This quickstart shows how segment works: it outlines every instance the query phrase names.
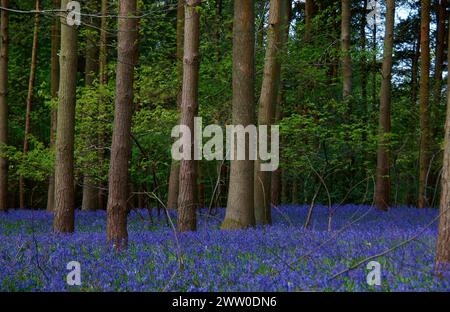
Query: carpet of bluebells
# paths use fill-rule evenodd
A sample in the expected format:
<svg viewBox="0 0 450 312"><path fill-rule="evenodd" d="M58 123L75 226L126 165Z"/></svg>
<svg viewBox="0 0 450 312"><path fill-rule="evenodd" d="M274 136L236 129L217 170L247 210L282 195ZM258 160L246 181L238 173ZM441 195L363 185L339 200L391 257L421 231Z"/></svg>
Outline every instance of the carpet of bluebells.
<svg viewBox="0 0 450 312"><path fill-rule="evenodd" d="M438 211L434 209L394 208L386 213L369 206L347 205L333 207L332 228L328 231L329 207L316 206L308 230L303 229L309 206L285 206L275 209L273 226L264 226L238 231L222 231L219 227L224 214L222 208L210 215L206 210L199 213L198 232L175 235L167 218L154 216L146 210L131 211L129 218L129 246L127 251L117 253L106 242L106 216L104 211L76 213L76 233L71 235L56 235L51 232L52 215L43 211L24 211L14 210L0 214L0 291L450 291L450 279L435 277L433 273L437 224ZM381 286L369 286L366 282L368 257L381 263ZM69 261L78 261L81 266L81 286L67 286L66 277L69 272L66 267ZM401 243L416 236L414 240L406 244Z"/></svg>

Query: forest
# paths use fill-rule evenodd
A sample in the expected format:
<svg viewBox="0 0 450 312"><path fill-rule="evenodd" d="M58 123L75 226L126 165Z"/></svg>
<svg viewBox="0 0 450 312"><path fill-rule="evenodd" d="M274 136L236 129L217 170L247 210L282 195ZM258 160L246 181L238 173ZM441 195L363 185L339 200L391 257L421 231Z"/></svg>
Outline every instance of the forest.
<svg viewBox="0 0 450 312"><path fill-rule="evenodd" d="M450 291L450 48L450 0L0 0L0 292L66 291L215 292L244 291L271 292Z"/></svg>

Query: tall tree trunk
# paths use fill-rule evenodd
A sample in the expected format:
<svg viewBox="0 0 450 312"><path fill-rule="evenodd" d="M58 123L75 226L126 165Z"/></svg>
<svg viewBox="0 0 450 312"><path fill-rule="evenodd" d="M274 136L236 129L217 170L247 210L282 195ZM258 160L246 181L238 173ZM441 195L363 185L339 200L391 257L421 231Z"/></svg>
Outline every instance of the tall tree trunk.
<svg viewBox="0 0 450 312"><path fill-rule="evenodd" d="M177 96L177 106L180 111L182 93L181 86L181 82L183 78L183 52L184 30L184 14L185 16L184 0L178 0L177 15L176 43L177 47L176 51L177 61L179 88ZM178 161L172 160L170 173L169 180L168 192L167 209L176 209L178 206L179 182L179 173L180 165Z"/></svg>
<svg viewBox="0 0 450 312"><path fill-rule="evenodd" d="M24 132L23 155L25 159L29 149L29 139L31 124L31 115L33 95L36 72L37 58L38 40L39 20L40 14L35 12L34 27L33 35L32 52L30 70L29 80L28 85L28 91L26 105L25 128ZM26 204L25 201L25 183L23 175L20 175L19 180L19 208L24 209ZM40 6L39 0L35 0L35 10L39 12Z"/></svg>
<svg viewBox="0 0 450 312"><path fill-rule="evenodd" d="M178 221L177 225L180 232L196 230L195 192L196 184L196 172L197 166L194 157L194 119L198 112L198 90L199 68L199 37L200 28L198 7L202 1L198 0L188 0L185 5L184 49L183 70L182 105L181 106L181 120L180 124L188 127L191 131L191 158L188 160L183 158L180 162L180 167L178 207Z"/></svg>
<svg viewBox="0 0 450 312"><path fill-rule="evenodd" d="M8 11L4 10L1 10L0 21L0 153L2 150L2 145L6 145L8 142L8 105L7 101L8 83L8 49L9 41L8 32L9 22ZM8 163L6 158L0 157L0 211L6 211L8 208ZM1 6L8 9L8 0L1 0Z"/></svg>
<svg viewBox="0 0 450 312"><path fill-rule="evenodd" d="M350 36L351 6L351 0L342 0L342 9L341 32L341 42L342 62L343 84L343 97L344 99L350 95L352 90L352 68L350 52Z"/></svg>
<svg viewBox="0 0 450 312"><path fill-rule="evenodd" d="M433 104L431 108L431 124L433 125L431 138L435 138L439 130L440 132L439 122L437 122L438 115L439 111L439 106L441 101L442 83L442 77L444 64L445 52L445 46L446 24L447 14L446 10L447 4L447 0L441 0L436 4L437 10L436 14L437 16L437 24L436 47L435 68L434 75L433 98ZM431 143L435 145L436 141Z"/></svg>
<svg viewBox="0 0 450 312"><path fill-rule="evenodd" d="M108 58L108 16L108 10L109 0L101 0L101 15L102 15L100 23L101 26L100 31L99 61L99 79L100 89L106 88L108 81L108 70L107 66ZM98 159L100 167L103 167L105 156L104 148L106 144L104 134L102 131L99 131L98 136ZM98 184L98 203L97 207L100 209L105 209L105 194L103 181ZM100 99L99 106L99 116L103 116L104 104L104 99ZM104 122L101 119L100 122Z"/></svg>
<svg viewBox="0 0 450 312"><path fill-rule="evenodd" d="M55 212L53 226L54 232L69 233L74 231L74 137L76 94L78 32L75 25L71 26L67 25L65 13L61 18L61 38L60 61L60 73L59 100L57 121L56 155L55 178ZM68 0L61 0L61 10L66 11Z"/></svg>
<svg viewBox="0 0 450 312"><path fill-rule="evenodd" d="M420 26L418 23L417 28L417 41L415 42L414 53L412 60L411 77L411 101L413 106L415 106L417 101L418 90L417 86L418 76L418 72L420 53L420 44L421 40L420 31Z"/></svg>
<svg viewBox="0 0 450 312"><path fill-rule="evenodd" d="M58 19L54 18L52 22L51 35L51 67L50 71L51 79L51 96L53 101L57 100L58 95L59 81L59 59L58 54L60 43L60 23ZM49 179L49 183L47 199L47 211L53 212L55 205L55 181L54 170ZM56 108L52 107L51 112L50 142L50 149L54 149L55 145L56 137L57 112ZM60 0L54 0L53 5L55 9L60 7Z"/></svg>
<svg viewBox="0 0 450 312"><path fill-rule="evenodd" d="M372 59L372 88L371 92L372 98L372 106L369 110L370 113L375 106L376 108L377 100L377 71L378 73L377 66L377 27L376 22L373 26L372 33L373 38L372 39L373 58Z"/></svg>
<svg viewBox="0 0 450 312"><path fill-rule="evenodd" d="M87 88L92 87L95 78L98 74L98 66L97 45L98 35L96 29L88 29L86 36L86 54L85 77L85 84ZM82 211L96 210L98 205L98 195L97 188L94 177L88 173L83 176ZM91 134L87 134L86 145L88 146L92 145L94 139ZM97 10L97 2L95 1L92 7L94 11ZM95 20L91 17L90 22L91 25L95 25Z"/></svg>
<svg viewBox="0 0 450 312"><path fill-rule="evenodd" d="M361 78L361 97L366 109L366 120L368 120L369 113L368 109L369 107L368 103L367 90L367 85L368 81L367 76L367 66L366 43L366 35L367 17L367 13L366 15L367 10L368 0L364 0L363 5L361 17L361 27L360 31L361 41L361 51L362 55L361 64L361 72L360 76Z"/></svg>
<svg viewBox="0 0 450 312"><path fill-rule="evenodd" d="M129 191L129 175L128 166L131 155L131 131L133 108L134 92L133 88L134 78L134 70L137 60L138 20L135 18L127 18L130 16L135 16L137 7L136 0L123 0L119 2L118 33L118 59L116 73L116 96L111 154L109 173L109 186L107 210L107 238L115 247L117 251L126 247L128 242L127 221L127 203Z"/></svg>
<svg viewBox="0 0 450 312"><path fill-rule="evenodd" d="M437 237L436 264L436 269L438 274L442 273L449 272L450 268L450 192L450 92L447 92L447 108L445 129L444 138L444 148L443 165L441 181L440 215L438 238ZM448 69L450 73L450 48L447 55L448 61ZM448 86L447 90L450 90L450 80L448 80ZM449 33L449 43L450 41L450 31Z"/></svg>
<svg viewBox="0 0 450 312"><path fill-rule="evenodd" d="M281 60L281 53L283 45L285 29L287 22L287 0L271 0L269 14L268 39L265 60L264 73L260 96L258 116L258 125L267 125L269 129L275 117L276 102L278 98L280 82ZM258 158L255 162L254 193L255 222L259 224L271 224L271 172L259 170L262 163Z"/></svg>
<svg viewBox="0 0 450 312"><path fill-rule="evenodd" d="M245 127L254 123L254 112L255 98L254 94L255 86L255 52L254 27L255 9L253 0L234 1L233 50L233 89L232 108L233 106L232 119L233 125L242 125ZM246 228L255 224L254 203L254 160L246 159L248 160L231 160L228 200L225 219L222 225L222 229L237 229ZM246 138L245 154L247 158L249 154L249 143Z"/></svg>
<svg viewBox="0 0 450 312"><path fill-rule="evenodd" d="M377 155L376 186L375 202L378 208L383 210L387 210L390 204L390 194L389 157L390 153L389 148L389 136L391 129L391 115L390 111L391 101L391 81L392 71L393 43L395 15L395 0L387 0L386 21L384 44L384 56L382 70L382 80L380 98L379 133L379 139Z"/></svg>
<svg viewBox="0 0 450 312"><path fill-rule="evenodd" d="M421 0L421 53L420 76L419 106L420 122L420 146L419 169L419 183L418 206L420 208L425 208L428 204L426 194L427 174L430 161L430 137L429 114L429 84L430 62L430 42L429 38L430 26L430 0Z"/></svg>

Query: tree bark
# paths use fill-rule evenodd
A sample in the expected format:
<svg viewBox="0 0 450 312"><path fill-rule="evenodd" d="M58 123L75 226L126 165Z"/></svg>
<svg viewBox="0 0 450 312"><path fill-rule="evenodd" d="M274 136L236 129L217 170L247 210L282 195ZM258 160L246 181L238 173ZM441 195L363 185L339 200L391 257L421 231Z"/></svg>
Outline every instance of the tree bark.
<svg viewBox="0 0 450 312"><path fill-rule="evenodd" d="M351 6L351 0L342 0L342 9L341 32L341 39L342 61L343 85L343 97L344 99L350 95L352 90L352 68L350 52L350 36Z"/></svg>
<svg viewBox="0 0 450 312"><path fill-rule="evenodd" d="M101 15L102 15L100 23L101 26L100 31L99 61L99 79L100 89L106 88L108 83L108 67L107 69L108 61L108 16L107 18L109 1L107 0L101 0ZM105 156L104 148L106 144L104 134L102 131L99 131L98 136L98 158L100 167L103 167ZM97 205L98 209L105 209L105 194L103 181L98 184L98 203ZM100 98L99 109L99 116L103 116L103 105L104 100ZM101 119L100 122L104 122Z"/></svg>
<svg viewBox="0 0 450 312"><path fill-rule="evenodd" d="M367 13L366 15L367 10L368 0L363 0L363 6L362 10L363 14L361 16L361 27L360 31L361 41L361 51L362 55L361 64L361 75L360 73L361 81L361 94L362 100L366 108L366 119L368 122L369 112L367 85L368 83L367 74L367 70L366 41L366 35L367 17Z"/></svg>
<svg viewBox="0 0 450 312"><path fill-rule="evenodd" d="M57 124L56 153L55 180L55 212L53 224L54 232L69 233L74 231L74 142L75 107L76 103L76 84L77 62L78 34L76 27L67 25L66 20L66 13L61 18L61 35L60 68L59 103L58 107ZM61 0L61 10L66 11L68 0Z"/></svg>
<svg viewBox="0 0 450 312"><path fill-rule="evenodd" d="M430 42L429 38L430 28L430 0L421 0L421 49L420 78L419 103L420 125L420 145L419 168L419 183L418 206L420 209L425 207L429 204L426 197L427 179L427 174L430 161L430 137L429 114L429 91L430 55Z"/></svg>
<svg viewBox="0 0 450 312"><path fill-rule="evenodd" d="M388 210L390 203L390 180L389 171L390 167L389 160L390 155L389 146L389 140L388 136L391 130L391 114L390 110L391 102L391 81L392 71L393 43L395 16L395 0L387 0L386 21L384 44L384 56L382 70L382 79L380 97L379 133L379 138L377 155L376 186L375 201L378 208L384 210Z"/></svg>
<svg viewBox="0 0 450 312"><path fill-rule="evenodd" d="M447 107L444 140L444 148L443 165L441 183L440 214L439 225L439 229L437 241L436 260L436 270L438 274L449 272L450 266L450 190L450 93L447 93ZM447 55L448 61L448 69L450 73L450 48ZM450 80L448 80L448 90L450 90ZM450 31L449 33L449 43L450 41Z"/></svg>
<svg viewBox="0 0 450 312"><path fill-rule="evenodd" d="M255 14L254 1L250 0L234 1L233 50L233 78L232 119L233 125L241 125L245 127L254 123L254 112L255 98L254 94L255 86L255 37L254 22ZM254 204L254 160L246 159L248 160L231 160L228 200L225 218L222 225L222 229L240 229L255 225ZM248 157L249 147L248 140L246 140L246 157Z"/></svg>
<svg viewBox="0 0 450 312"><path fill-rule="evenodd" d="M24 131L23 156L25 158L28 152L29 148L29 137L31 129L31 114L34 88L36 73L37 59L38 39L39 21L40 15L39 13L35 13L33 34L32 51L28 89L26 104L25 128ZM24 209L26 204L25 201L25 183L23 175L20 175L19 180L19 208ZM38 11L40 10L40 0L35 0L35 10Z"/></svg>
<svg viewBox="0 0 450 312"><path fill-rule="evenodd" d="M182 93L181 82L183 78L183 52L184 30L184 14L185 16L184 0L178 0L177 15L176 41L177 47L176 52L178 72L179 88L177 96L177 106L180 111L181 105L181 101ZM168 192L167 209L176 209L178 206L179 182L179 173L180 165L178 161L172 160L170 173L169 180Z"/></svg>
<svg viewBox="0 0 450 312"><path fill-rule="evenodd" d="M258 125L267 125L269 129L275 117L275 111L280 87L281 53L283 46L285 30L287 23L287 0L271 0L269 14L268 38L265 61L264 74L261 90L259 111L258 112ZM262 162L256 159L255 164L254 191L254 198L255 220L257 224L271 224L271 172L261 171L260 168Z"/></svg>
<svg viewBox="0 0 450 312"><path fill-rule="evenodd" d="M8 105L7 101L8 85L8 52L9 38L8 34L9 22L8 11L4 10L1 10L0 17L0 153L2 149L2 145L8 144ZM6 211L8 208L8 163L6 158L0 157L0 211ZM1 5L6 8L8 8L8 0L1 0Z"/></svg>
<svg viewBox="0 0 450 312"><path fill-rule="evenodd" d="M124 0L119 2L118 33L118 59L116 73L116 95L114 123L109 174L109 188L107 210L107 240L114 245L116 250L120 250L126 248L128 243L127 220L127 203L129 192L129 177L128 166L131 155L131 131L132 121L134 92L133 88L134 78L134 70L137 60L138 20L135 18L128 18L128 16L135 16L137 7L136 0Z"/></svg>
<svg viewBox="0 0 450 312"><path fill-rule="evenodd" d="M180 124L188 127L191 131L191 159L181 159L180 166L178 208L178 220L177 227L180 232L196 230L196 205L195 200L196 176L197 166L194 157L194 119L198 112L198 90L199 68L199 37L200 28L198 7L202 1L199 0L187 0L185 6L184 46L183 71L182 104L181 105L181 120Z"/></svg>
<svg viewBox="0 0 450 312"><path fill-rule="evenodd" d="M445 52L445 46L446 24L447 14L446 10L447 4L447 0L441 0L436 4L437 10L436 14L437 16L436 49L435 66L434 76L433 97L433 104L431 108L431 124L435 126L432 127L432 133L431 137L434 138L436 137L438 131L440 131L439 122L437 122L439 111L439 106L442 98L441 94L442 90L442 77L444 64ZM433 146L437 143L432 142Z"/></svg>
<svg viewBox="0 0 450 312"><path fill-rule="evenodd" d="M60 43L60 24L59 20L55 18L52 22L51 37L51 67L50 71L51 79L51 97L54 102L58 96L59 80L59 59L58 54ZM47 198L47 211L52 212L55 206L55 181L54 170L49 179L49 184ZM50 140L50 149L54 149L55 145L56 137L57 112L56 108L52 107L51 112ZM54 8L60 8L60 0L54 0L53 3Z"/></svg>

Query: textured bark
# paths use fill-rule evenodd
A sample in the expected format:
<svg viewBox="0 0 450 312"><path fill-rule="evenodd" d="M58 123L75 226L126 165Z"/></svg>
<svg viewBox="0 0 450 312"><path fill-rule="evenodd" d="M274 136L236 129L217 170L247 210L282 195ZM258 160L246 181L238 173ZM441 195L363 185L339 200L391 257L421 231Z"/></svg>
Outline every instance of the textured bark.
<svg viewBox="0 0 450 312"><path fill-rule="evenodd" d="M233 50L233 87L232 110L232 121L233 125L241 125L246 126L254 123L254 114L255 98L254 94L255 84L255 68L254 64L255 60L254 19L254 1L250 0L234 1ZM255 225L254 204L254 161L250 160L231 160L228 200L225 219L222 225L222 229L240 229ZM246 156L249 149L248 140L246 140Z"/></svg>
<svg viewBox="0 0 450 312"><path fill-rule="evenodd" d="M60 25L59 20L55 18L52 22L51 35L51 67L50 71L51 79L51 96L53 100L57 99L58 95L59 81L59 59L58 54L60 43ZM55 177L53 172L49 179L49 184L47 198L47 211L53 211L55 206ZM54 149L55 145L56 137L57 112L56 108L52 108L51 113L50 143L50 149ZM54 8L60 8L60 0L54 0L53 2Z"/></svg>
<svg viewBox="0 0 450 312"><path fill-rule="evenodd" d="M183 52L184 30L184 0L178 0L177 15L177 20L176 39L177 49L176 53L178 70L179 88L177 98L177 106L179 110L181 106L181 83L183 76ZM179 182L179 173L180 165L178 161L172 160L170 173L169 180L168 192L167 209L176 209L178 206Z"/></svg>
<svg viewBox="0 0 450 312"><path fill-rule="evenodd" d="M109 1L107 0L101 0L101 15L102 15L100 23L101 26L100 33L99 60L99 82L101 88L107 85L108 81L108 73L107 69L108 55L108 16L107 18ZM98 135L98 157L99 165L103 167L105 156L104 148L106 144L104 134L100 131ZM105 196L104 187L103 183L99 183L98 188L98 209L105 209ZM101 98L99 105L99 116L103 115L103 106Z"/></svg>
<svg viewBox="0 0 450 312"><path fill-rule="evenodd" d="M269 14L268 39L265 60L264 73L259 104L258 117L258 124L270 126L273 122L275 115L276 103L278 98L280 82L281 60L281 53L283 45L285 30L287 23L287 0L271 0ZM256 159L255 164L254 191L254 198L255 220L257 224L271 224L271 172L264 171L260 171L260 167L262 162Z"/></svg>
<svg viewBox="0 0 450 312"><path fill-rule="evenodd" d="M366 105L366 120L368 120L369 114L369 109L367 91L367 86L368 82L367 75L367 64L366 47L367 41L366 37L367 15L366 13L367 11L368 0L363 0L363 6L362 11L365 14L361 14L361 26L360 30L361 42L361 51L362 55L361 64L361 75L360 73L361 81L361 95L363 103Z"/></svg>
<svg viewBox="0 0 450 312"><path fill-rule="evenodd" d="M436 260L436 265L437 273L448 273L450 269L450 193L450 93L447 93L447 108L445 129L444 142L444 149L443 164L441 186L440 211L439 229L437 241ZM448 61L448 69L450 73L450 48L447 55ZM448 90L450 90L450 80L448 80ZM449 33L449 43L450 41L450 31Z"/></svg>
<svg viewBox="0 0 450 312"><path fill-rule="evenodd" d="M445 52L445 44L446 24L447 14L446 10L447 4L447 0L440 0L440 2L436 4L437 10L436 14L437 16L436 47L435 68L434 75L433 98L433 103L431 109L431 115L430 117L432 126L432 133L431 137L434 138L436 137L438 131L440 131L439 122L438 123L439 106L441 101L442 83L442 77L444 64ZM434 148L435 146L436 142L432 142ZM432 185L433 181L430 181Z"/></svg>
<svg viewBox="0 0 450 312"><path fill-rule="evenodd" d="M109 173L109 188L107 210L107 238L115 247L117 251L126 248L128 242L127 221L127 203L129 192L129 177L128 166L131 155L131 128L132 122L134 90L133 91L134 75L134 68L137 61L137 55L138 23L136 18L126 18L126 16L135 16L137 5L136 0L124 0L119 2L118 35L118 59L116 73L116 96L111 154ZM119 16L125 16L123 19Z"/></svg>
<svg viewBox="0 0 450 312"><path fill-rule="evenodd" d="M281 168L279 168L272 173L271 178L271 193L270 197L271 201L271 205L277 206L281 204L281 200L282 178L282 172ZM274 122L276 123L281 120L281 106L283 102L284 94L283 90L278 91L278 97L276 106L275 111L275 117ZM280 89L284 88L283 87L282 83L280 83ZM281 148L280 153L281 155Z"/></svg>
<svg viewBox="0 0 450 312"><path fill-rule="evenodd" d="M64 13L61 19L61 38L59 99L57 121L56 155L55 178L55 210L53 228L55 232L69 233L74 231L74 143L75 106L76 102L76 83L78 32L75 26L74 27L66 25L66 18ZM61 10L66 10L68 0L61 0Z"/></svg>
<svg viewBox="0 0 450 312"><path fill-rule="evenodd" d="M3 144L7 145L8 133L8 105L7 101L8 83L8 49L9 41L8 32L9 22L8 11L4 10L1 10L0 23L0 151ZM6 158L0 158L0 211L6 211L8 208L8 163ZM8 7L8 0L1 0L1 5L6 8Z"/></svg>
<svg viewBox="0 0 450 312"><path fill-rule="evenodd" d="M23 156L25 157L28 152L29 148L29 137L31 129L31 115L33 96L34 87L36 74L37 58L38 40L39 22L40 14L35 12L33 34L32 51L28 89L26 104L25 128L24 131ZM21 209L25 208L25 183L23 175L20 175L19 180L19 206ZM35 10L39 12L40 6L40 0L35 0Z"/></svg>
<svg viewBox="0 0 450 312"><path fill-rule="evenodd" d="M420 78L419 103L420 125L420 146L419 169L419 183L418 206L420 208L425 208L428 204L426 196L427 173L430 161L430 136L429 113L429 89L430 57L430 41L429 37L430 29L430 0L421 0L421 49Z"/></svg>
<svg viewBox="0 0 450 312"><path fill-rule="evenodd" d="M375 196L375 201L378 208L383 210L387 210L390 204L390 178L389 174L390 165L389 161L390 153L388 144L389 142L388 136L391 130L391 114L390 110L391 102L391 85L392 67L393 45L395 10L395 0L387 0L386 21L384 43L384 56L382 70L382 78L380 98L379 133L379 138L377 156L376 185Z"/></svg>
<svg viewBox="0 0 450 312"><path fill-rule="evenodd" d="M196 207L195 203L196 173L197 165L194 159L194 119L198 112L198 90L199 68L199 36L200 28L198 7L200 4L201 0L187 0L185 7L184 46L183 69L183 82L182 93L181 116L180 125L186 125L191 131L191 160L181 159L180 166L178 208L178 218L177 227L180 232L196 230Z"/></svg>
<svg viewBox="0 0 450 312"><path fill-rule="evenodd" d="M352 68L350 52L350 29L351 11L350 0L342 0L342 9L341 32L341 45L342 59L343 87L343 97L344 99L350 95L352 90Z"/></svg>
<svg viewBox="0 0 450 312"><path fill-rule="evenodd" d="M95 29L90 29L86 35L86 54L85 77L85 83L86 87L92 87L94 80L98 73L98 55L97 43L98 37ZM95 184L95 179L88 173L83 176L82 210L86 211L91 210L96 210L98 205L98 194L97 187ZM91 134L87 134L86 145L89 146L93 144L94 139ZM95 20L91 17L88 24L95 25ZM93 2L93 9L97 10L97 2Z"/></svg>

